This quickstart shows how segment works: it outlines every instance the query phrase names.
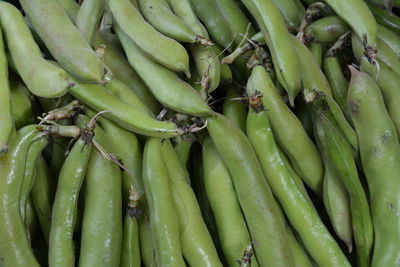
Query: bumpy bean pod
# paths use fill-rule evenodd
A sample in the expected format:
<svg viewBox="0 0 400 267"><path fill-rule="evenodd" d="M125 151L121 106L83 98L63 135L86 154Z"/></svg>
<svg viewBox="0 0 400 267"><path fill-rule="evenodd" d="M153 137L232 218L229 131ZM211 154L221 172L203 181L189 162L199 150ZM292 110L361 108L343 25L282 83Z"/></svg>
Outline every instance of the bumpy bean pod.
<svg viewBox="0 0 400 267"><path fill-rule="evenodd" d="M277 266L294 266L294 260L291 254L290 249L289 238L287 234L285 222L282 211L273 196L270 188L264 176L260 165L251 144L243 132L228 119L222 115L217 114L207 117L207 128L218 152L230 173L236 193L254 243L254 248L259 265L264 266L270 265Z"/></svg>
<svg viewBox="0 0 400 267"><path fill-rule="evenodd" d="M21 0L20 3L28 16L34 28L49 50L52 55L60 64L64 68L69 72L81 80L88 82L102 83L111 79L112 74L107 72L103 63L96 53L92 49L81 32L75 27L61 6L55 0Z"/></svg>
<svg viewBox="0 0 400 267"><path fill-rule="evenodd" d="M189 67L189 59L186 51L183 46L174 40L161 34L148 23L144 19L138 10L131 4L129 0L108 0L108 5L116 21L128 38L132 41L150 57L157 62L175 71L183 72L190 78ZM134 28L130 27L135 24Z"/></svg>
<svg viewBox="0 0 400 267"><path fill-rule="evenodd" d="M385 266L397 266L400 255L400 220L398 214L400 207L400 181L397 176L400 172L400 146L397 134L393 123L390 118L385 106L380 90L373 78L351 67L352 76L350 82L348 97L348 103L352 119L359 139L361 160L364 171L367 179L370 196L371 211L374 229L374 244L372 262L372 267Z"/></svg>
<svg viewBox="0 0 400 267"><path fill-rule="evenodd" d="M33 39L32 35L21 14L15 6L3 1L0 4L0 22L9 51L11 55L12 62L9 62L10 65L14 65L31 92L35 95L42 97L58 97L64 95L70 85L67 73L60 68L51 64L43 59L40 49Z"/></svg>

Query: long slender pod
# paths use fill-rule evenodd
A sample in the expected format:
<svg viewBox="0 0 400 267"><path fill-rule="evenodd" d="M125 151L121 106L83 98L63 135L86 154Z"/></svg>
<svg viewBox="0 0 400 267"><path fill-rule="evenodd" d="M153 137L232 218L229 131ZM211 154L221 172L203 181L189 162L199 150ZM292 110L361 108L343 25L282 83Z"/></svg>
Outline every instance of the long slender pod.
<svg viewBox="0 0 400 267"><path fill-rule="evenodd" d="M352 119L359 139L361 160L364 171L367 179L370 196L371 211L374 229L374 244L372 262L372 266L397 266L400 256L400 244L398 241L400 237L400 222L397 210L399 210L400 200L400 192L399 194L400 183L398 176L400 169L400 146L396 130L385 107L382 95L375 81L368 75L350 67L352 72L348 96L348 103Z"/></svg>
<svg viewBox="0 0 400 267"><path fill-rule="evenodd" d="M391 48L398 58L400 58L400 37L396 32L392 31L384 26L378 25L378 38L384 42Z"/></svg>
<svg viewBox="0 0 400 267"><path fill-rule="evenodd" d="M76 17L75 24L77 28L81 31L88 42L90 44L93 36L99 25L100 21L103 16L105 7L105 0L85 0L80 7Z"/></svg>
<svg viewBox="0 0 400 267"><path fill-rule="evenodd" d="M237 197L248 225L250 234L254 243L254 248L257 259L260 266L272 265L275 266L294 266L294 260L291 254L289 240L282 211L273 196L270 188L264 176L260 165L251 144L243 132L227 118L220 114L207 117L207 128L218 152L230 173Z"/></svg>
<svg viewBox="0 0 400 267"><path fill-rule="evenodd" d="M31 22L34 28L53 56L60 64L64 68L69 72L81 80L88 82L103 83L111 78L112 74L107 72L103 63L100 58L92 49L82 33L75 27L62 7L54 0L21 0L20 3Z"/></svg>
<svg viewBox="0 0 400 267"><path fill-rule="evenodd" d="M277 76L280 82L288 93L290 103L293 107L295 98L300 91L301 85L301 78L299 69L297 67L297 60L290 33L288 31L282 16L277 8L271 0L266 1L256 0L241 0L243 2L257 21L262 31L268 47L269 47L274 65Z"/></svg>

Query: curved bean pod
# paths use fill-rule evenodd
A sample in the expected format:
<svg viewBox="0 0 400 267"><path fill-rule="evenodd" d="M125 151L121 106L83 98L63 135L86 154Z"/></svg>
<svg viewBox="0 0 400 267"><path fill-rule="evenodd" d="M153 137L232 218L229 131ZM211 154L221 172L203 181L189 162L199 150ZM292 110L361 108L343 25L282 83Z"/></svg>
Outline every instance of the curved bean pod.
<svg viewBox="0 0 400 267"><path fill-rule="evenodd" d="M211 266L222 267L222 263L221 263L209 232L203 219L201 213L196 197L191 187L186 182L186 174L180 163L179 158L169 140L164 140L161 146L161 151L163 159L167 168L170 189L175 207L177 211L179 228L179 236L183 255L187 262L191 265Z"/></svg>
<svg viewBox="0 0 400 267"><path fill-rule="evenodd" d="M16 130L26 125L33 123L35 119L34 116L32 103L29 97L30 94L24 84L20 80L15 77L10 76L11 101L11 113L15 124Z"/></svg>
<svg viewBox="0 0 400 267"><path fill-rule="evenodd" d="M4 35L13 63L9 62L10 65L14 65L24 82L28 87L31 92L35 95L43 97L58 97L64 95L70 85L67 73L62 69L49 63L49 62L43 59L40 49L33 39L32 35L21 14L16 7L4 1L0 3L0 22Z"/></svg>
<svg viewBox="0 0 400 267"><path fill-rule="evenodd" d="M151 138L147 140L144 148L143 163L143 182L149 206L151 236L155 249L155 253L156 265L161 266L185 266L182 254L180 242L178 217L177 216L170 188L167 167L163 161L162 154L162 139Z"/></svg>
<svg viewBox="0 0 400 267"><path fill-rule="evenodd" d="M307 37L306 38L313 41L317 42L330 43L334 42L341 36L351 30L347 23L340 18L336 16L328 16L315 21L306 28L305 32Z"/></svg>
<svg viewBox="0 0 400 267"><path fill-rule="evenodd" d="M71 18L72 22L73 20L74 22L79 11L80 6L79 5L75 0L56 0L62 7L70 18Z"/></svg>
<svg viewBox="0 0 400 267"><path fill-rule="evenodd" d="M379 25L378 26L378 38L384 42L391 48L398 58L400 58L400 36L393 31L383 26Z"/></svg>
<svg viewBox="0 0 400 267"><path fill-rule="evenodd" d="M271 0L266 1L256 0L242 0L242 1L256 19L262 31L267 44L270 50L275 69L278 79L288 93L290 103L293 107L295 98L300 91L301 87L301 77L299 69L298 70L296 55L291 36L288 31L282 16L277 8Z"/></svg>
<svg viewBox="0 0 400 267"><path fill-rule="evenodd" d="M217 223L219 236L221 241L222 248L230 266L232 267L237 266L237 261L241 256L247 245L251 243L251 238L246 225L229 173L211 140L208 136L202 143L202 151L205 189ZM252 266L258 266L257 261L254 257L252 260Z"/></svg>
<svg viewBox="0 0 400 267"><path fill-rule="evenodd" d="M273 0L274 5L278 8L284 19L287 26L290 31L296 31L297 29L300 25L302 18L304 17L305 11L304 7L300 6L295 3L299 0Z"/></svg>
<svg viewBox="0 0 400 267"><path fill-rule="evenodd" d="M370 196L371 211L374 228L374 244L372 262L372 266L397 266L400 255L400 244L398 241L400 237L400 220L397 212L400 207L400 181L397 176L400 171L400 146L395 127L388 114L379 88L373 78L364 73L358 71L351 67L351 77L348 96L348 103L352 119L359 139L361 160L364 171L367 179Z"/></svg>
<svg viewBox="0 0 400 267"><path fill-rule="evenodd" d="M231 86L227 86L227 92L225 96L225 100L223 104L222 110L222 114L228 118L234 123L244 132L246 132L246 109L242 101L236 98L240 98L242 97L238 92L239 88L236 88L236 86L230 85Z"/></svg>
<svg viewBox="0 0 400 267"><path fill-rule="evenodd" d="M267 113L263 108L263 104L262 100L253 98L250 103L251 107L248 114L246 127L247 129L247 134L262 167L265 177L270 185L273 192L277 198L290 222L299 234L306 248L316 262L321 266L351 266L338 245L321 220L315 208L303 194L290 174L280 156L279 150L273 136L268 119ZM252 76L247 85L247 90L250 97L256 96L257 85L252 82Z"/></svg>
<svg viewBox="0 0 400 267"><path fill-rule="evenodd" d="M128 38L144 51L147 55L157 62L175 71L184 72L190 78L189 67L189 58L184 47L174 40L163 35L157 31L148 23L144 19L138 10L127 0L108 0L108 5L116 21ZM135 25L134 30L130 25Z"/></svg>
<svg viewBox="0 0 400 267"><path fill-rule="evenodd" d="M237 197L244 214L251 235L254 243L254 249L260 266L272 265L275 266L294 266L294 260L291 254L289 240L282 211L273 196L251 144L243 132L228 119L222 115L216 113L215 115L207 117L207 128L218 152L230 173Z"/></svg>
<svg viewBox="0 0 400 267"><path fill-rule="evenodd" d="M129 39L127 35L123 33L119 27L116 27L117 34L126 52L129 61L134 68L152 92L155 97L164 105L176 111L185 113L196 116L203 116L211 113L211 109L207 105L199 93L188 84L179 78L176 74L162 66L154 62L145 55L136 44ZM152 74L157 73L157 75Z"/></svg>
<svg viewBox="0 0 400 267"><path fill-rule="evenodd" d="M101 19L103 15L105 7L105 0L85 0L80 7L78 12L76 16L75 23L76 27L81 31L90 45L93 36L99 25Z"/></svg>
<svg viewBox="0 0 400 267"><path fill-rule="evenodd" d="M107 72L103 63L96 53L93 51L83 35L73 24L61 6L53 0L21 0L20 3L31 22L34 28L49 50L52 55L60 64L64 68L69 72L80 79L87 82L102 83L111 79L112 74Z"/></svg>
<svg viewBox="0 0 400 267"><path fill-rule="evenodd" d="M369 4L369 8L373 14L377 22L382 25L397 33L400 33L400 18L391 12L385 9L380 8L376 6Z"/></svg>
<svg viewBox="0 0 400 267"><path fill-rule="evenodd" d="M75 227L79 193L83 182L92 148L91 141L85 140L82 135L73 146L66 159L60 171L51 217L51 226L49 238L49 266L73 266L75 263L75 255L73 239L73 235Z"/></svg>

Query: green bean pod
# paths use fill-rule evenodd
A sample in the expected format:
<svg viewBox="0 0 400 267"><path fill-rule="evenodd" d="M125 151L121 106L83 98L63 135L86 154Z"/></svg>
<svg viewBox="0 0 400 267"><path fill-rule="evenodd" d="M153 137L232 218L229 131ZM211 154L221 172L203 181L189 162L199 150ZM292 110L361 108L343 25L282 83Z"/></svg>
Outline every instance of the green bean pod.
<svg viewBox="0 0 400 267"><path fill-rule="evenodd" d="M85 198L81 237L80 257L78 266L117 266L120 262L122 234L122 208L121 185L121 173L117 165L104 157L99 151L92 150L90 156L85 177ZM112 150L112 144L108 139L104 132L99 128L95 128L95 141L101 145L107 152ZM78 119L83 121L87 119L79 115Z"/></svg>
<svg viewBox="0 0 400 267"><path fill-rule="evenodd" d="M244 132L246 132L246 109L243 103L240 99L237 99L242 97L238 92L239 88L235 88L234 86L229 86L225 98L222 109L222 114L227 117L233 122Z"/></svg>
<svg viewBox="0 0 400 267"><path fill-rule="evenodd" d="M219 10L227 24L234 38L234 44L239 45L243 39L242 35L251 36L255 34L254 28L248 19L235 0L214 0Z"/></svg>
<svg viewBox="0 0 400 267"><path fill-rule="evenodd" d="M350 198L352 220L351 218L357 252L358 266L370 266L371 252L373 244L373 229L368 200L358 175L356 164L354 160L351 148L346 140L336 128L332 120L332 116L323 109L325 108L321 106L317 108L316 119L321 122L316 123L316 133L321 136L320 141L323 147L322 152L325 160L329 161L339 178L346 188Z"/></svg>
<svg viewBox="0 0 400 267"><path fill-rule="evenodd" d="M393 4L393 0L368 0L368 2L373 3L375 5L379 6L383 8L386 8L387 10L391 10Z"/></svg>
<svg viewBox="0 0 400 267"><path fill-rule="evenodd" d="M55 0L37 0L33 1L27 0L21 0L20 3L31 22L34 28L49 50L52 55L60 64L64 68L73 75L86 82L103 83L111 78L112 74L107 72L103 63L96 53L93 51L83 35L73 24L61 6Z"/></svg>
<svg viewBox="0 0 400 267"><path fill-rule="evenodd" d="M155 250L155 258L157 266L185 266L180 243L178 216L174 205L173 198L170 188L170 184L167 167L164 162L162 156L162 139L151 138L147 140L144 148L143 163L143 182L149 206L149 213L151 236Z"/></svg>
<svg viewBox="0 0 400 267"><path fill-rule="evenodd" d="M48 144L48 140L42 138L33 142L30 146L27 154L25 158L25 166L24 177L21 188L20 193L20 212L22 220L26 223L26 208L28 200L30 196L30 192L34 183L36 175L36 167L39 156L44 148Z"/></svg>
<svg viewBox="0 0 400 267"><path fill-rule="evenodd" d="M33 123L35 119L34 116L32 103L29 97L29 93L30 94L24 84L18 79L10 77L11 101L11 112L13 120L15 124L16 130L26 125Z"/></svg>
<svg viewBox="0 0 400 267"><path fill-rule="evenodd" d="M247 119L247 134L262 167L265 177L270 185L273 192L277 198L290 222L299 234L306 248L315 261L321 266L351 266L335 241L321 220L316 210L309 200L303 194L290 174L281 157L270 126L268 116L263 105L262 99L256 99L258 84L253 82L252 75L247 85L247 91L250 97L254 97L250 100L250 107Z"/></svg>
<svg viewBox="0 0 400 267"><path fill-rule="evenodd" d="M21 14L16 7L6 2L0 2L0 21L9 52L13 61L8 64L13 64L29 89L35 95L45 97L58 97L64 95L67 91L68 87L70 86L67 73L59 67L54 66L43 59L40 49L33 39L32 35Z"/></svg>
<svg viewBox="0 0 400 267"><path fill-rule="evenodd" d="M109 41L98 31L94 34L92 41L93 45L97 48L105 44L103 59L108 68L112 71L116 78L117 78L126 84L137 94L153 113L157 114L160 108L154 97L144 83L137 74L129 63L125 56L113 43Z"/></svg>
<svg viewBox="0 0 400 267"><path fill-rule="evenodd" d="M153 25L156 29L165 35L176 40L181 42L196 43L206 45L211 44L211 42L207 40L202 36L193 31L182 19L175 15L166 1L167 0L138 0L140 8L140 10L147 21Z"/></svg>
<svg viewBox="0 0 400 267"><path fill-rule="evenodd" d="M367 179L370 196L370 201L372 218L374 229L374 244L372 262L372 266L397 266L400 255L400 244L398 241L400 237L400 220L397 212L400 206L399 192L400 184L398 177L400 170L400 146L397 134L393 123L390 118L385 106L382 95L376 83L373 78L351 67L352 76L350 82L348 97L348 103L352 119L359 139L361 160L363 169Z"/></svg>
<svg viewBox="0 0 400 267"><path fill-rule="evenodd" d="M144 213L139 221L139 238L141 258L143 263L145 267L150 267L154 266L156 262L155 259L155 249L151 238L151 234L150 223L148 218L146 218L147 213Z"/></svg>
<svg viewBox="0 0 400 267"><path fill-rule="evenodd" d="M90 140L89 141L82 135L73 146L66 159L60 171L51 217L51 225L49 239L49 266L71 266L75 265L75 255L73 237L75 226L79 193L83 182L92 148L92 144Z"/></svg>
<svg viewBox="0 0 400 267"><path fill-rule="evenodd" d="M296 55L291 36L287 29L282 16L277 8L271 0L266 1L256 0L241 0L243 2L257 21L262 31L267 44L270 50L275 69L278 79L288 93L290 103L293 107L295 98L300 91L301 87L301 78L299 69L297 63Z"/></svg>
<svg viewBox="0 0 400 267"><path fill-rule="evenodd" d="M237 266L237 261L241 256L247 245L251 243L251 238L246 225L229 173L211 140L208 136L202 143L202 151L205 189L215 217L218 228L218 232L221 242L222 248L230 266L232 267ZM252 266L258 266L256 258L252 259Z"/></svg>
<svg viewBox="0 0 400 267"><path fill-rule="evenodd" d="M31 192L31 196L32 202L39 220L43 235L48 244L49 239L49 235L51 226L51 218L54 192L55 186L51 176L46 162L43 157L39 157L36 167L36 177ZM28 204L26 208L28 209ZM28 215L28 211L26 212Z"/></svg>
<svg viewBox="0 0 400 267"><path fill-rule="evenodd" d="M14 122L12 114L12 105L10 87L8 79L8 73L7 58L5 54L5 50L4 45L2 34L0 28L0 122L1 120L0 129L0 156L1 156L8 151L8 143L11 136L15 130Z"/></svg>
<svg viewBox="0 0 400 267"><path fill-rule="evenodd" d="M269 265L278 266L294 266L294 260L291 254L289 240L282 211L273 196L251 144L243 132L237 126L224 116L216 113L215 115L207 117L207 128L218 152L230 173L237 197L241 207L249 229L250 234L254 243L254 249L260 266L265 266Z"/></svg>
<svg viewBox="0 0 400 267"><path fill-rule="evenodd" d="M162 66L152 61L143 52L140 48L126 36L118 26L116 28L117 33L127 55L129 61L156 98L164 105L176 111L185 113L196 116L201 116L210 114L211 110L198 92L185 82L179 78L176 74Z"/></svg>
<svg viewBox="0 0 400 267"><path fill-rule="evenodd" d="M344 75L342 69L339 58L335 55L328 55L328 52L324 58L323 70L329 83L331 87L333 97L340 107L348 121L351 122L351 120L347 104L347 94L349 82Z"/></svg>
<svg viewBox="0 0 400 267"><path fill-rule="evenodd" d="M251 78L252 82L257 89L263 96L262 100L267 109L268 117L270 118L272 127L278 143L288 156L294 168L311 189L317 194L321 196L323 183L324 168L321 156L317 148L305 131L300 122L283 101L281 97L276 90L266 70L261 66L256 66L252 72Z"/></svg>
<svg viewBox="0 0 400 267"><path fill-rule="evenodd" d="M352 0L342 1L330 0L326 0L326 3L351 27L358 37L359 39L363 40L364 44L364 50L368 55L369 58L374 58L377 48L377 23L373 15L365 2L361 0Z"/></svg>
<svg viewBox="0 0 400 267"><path fill-rule="evenodd" d="M138 10L131 4L129 0L108 0L108 5L116 21L126 35L126 38L132 41L150 57L157 62L177 72L184 72L190 78L189 67L189 57L184 47L174 40L161 34L148 23L144 19ZM130 27L135 24L134 28ZM120 34L119 37L121 39Z"/></svg>
<svg viewBox="0 0 400 267"><path fill-rule="evenodd" d="M196 197L191 187L186 182L186 174L184 169L180 163L179 158L169 140L164 140L162 144L161 153L166 166L169 180L169 185L178 218L180 243L181 245L183 256L190 265L211 266L223 266L218 257L218 255L209 232L203 220L199 206L197 202Z"/></svg>
<svg viewBox="0 0 400 267"><path fill-rule="evenodd" d="M322 64L323 52L323 48L321 43L317 43L315 42L310 44L309 44L308 48L313 55L318 65L321 66Z"/></svg>
<svg viewBox="0 0 400 267"><path fill-rule="evenodd" d="M149 136L154 136L168 138L179 135L181 135L185 132L178 128L176 124L172 122L167 122L159 121L144 112L129 105L110 93L103 87L100 85L84 84L74 80L75 85L69 89L72 95L92 108L97 111L109 110L110 112L104 114L104 116L110 119L119 125L131 131Z"/></svg>
<svg viewBox="0 0 400 267"><path fill-rule="evenodd" d="M384 42L379 39L378 40L378 48L377 59L381 60L383 62L396 72L399 76L400 74L400 60L389 46ZM354 35L353 35L351 40L352 44L353 52L355 56L359 63L364 54L362 48L362 44L360 40Z"/></svg>
<svg viewBox="0 0 400 267"><path fill-rule="evenodd" d="M273 0L274 5L278 8L284 19L287 27L292 32L297 30L297 29L300 25L302 18L304 17L305 11L304 7L301 6L300 9L298 4L296 4L296 0Z"/></svg>
<svg viewBox="0 0 400 267"><path fill-rule="evenodd" d="M329 83L321 69L318 65L310 51L298 39L293 37L298 58L299 58L300 66L302 69L302 76L303 92L306 97L309 91L313 91L319 95L323 95L327 102L334 115L336 121L338 125L349 142L352 146L355 152L358 148L358 147L356 134L352 128L347 121L340 107L337 103L332 97L332 92Z"/></svg>
<svg viewBox="0 0 400 267"><path fill-rule="evenodd" d="M197 16L205 25L211 37L216 43L224 48L229 48L229 47L234 39L234 36L230 29L228 24L223 15L218 7L218 3L213 0L190 0L191 5Z"/></svg>
<svg viewBox="0 0 400 267"><path fill-rule="evenodd" d="M384 42L391 48L398 58L400 58L400 36L395 32L383 26L379 25L378 26L378 38Z"/></svg>
<svg viewBox="0 0 400 267"><path fill-rule="evenodd" d="M124 219L124 225L122 239L121 257L120 266L123 267L140 267L141 265L140 249L139 244L139 228L138 219L141 213L137 203L140 199L137 193L134 189L131 189L129 193L128 202Z"/></svg>
<svg viewBox="0 0 400 267"><path fill-rule="evenodd" d="M396 15L392 13L392 12L382 8L369 4L368 6L374 16L376 20L380 25L384 26L393 31L399 34L400 32L400 18Z"/></svg>
<svg viewBox="0 0 400 267"><path fill-rule="evenodd" d="M325 170L323 190L323 202L333 228L337 236L345 243L347 247L349 252L351 252L353 248L353 234L351 218L350 202L349 195L344 185L338 176L338 173L334 169L332 165L329 161L325 161ZM321 150L326 148L322 147L321 146Z"/></svg>
<svg viewBox="0 0 400 267"><path fill-rule="evenodd" d="M103 16L104 11L105 7L105 0L84 0L76 16L75 23L76 27L81 31L90 45L92 38L100 23L100 21Z"/></svg>
<svg viewBox="0 0 400 267"><path fill-rule="evenodd" d="M0 242L0 248L1 262L3 266L27 266L38 267L40 266L36 259L30 246L26 231L25 225L20 214L20 192L24 178L25 164L25 158L28 152L31 143L42 135L37 129L37 125L29 125L18 130L14 140L11 144L9 152L0 159L1 178L0 181L0 193L1 197L0 208L1 217L0 218L0 235L2 238L2 242Z"/></svg>
<svg viewBox="0 0 400 267"><path fill-rule="evenodd" d="M369 75L374 78L379 86L385 102L386 108L394 124L398 134L400 137L400 114L398 110L398 104L400 100L400 92L399 88L400 80L400 76L392 69L387 65L384 62L378 61L380 65L379 76L377 69L369 67L366 61L365 63L365 58L361 58L361 70Z"/></svg>
<svg viewBox="0 0 400 267"><path fill-rule="evenodd" d="M335 42L338 38L347 32L351 30L347 23L337 16L328 16L315 21L307 27L305 32L308 39L316 42L329 43Z"/></svg>
<svg viewBox="0 0 400 267"><path fill-rule="evenodd" d="M312 261L303 247L297 240L292 231L289 227L288 229L289 241L290 243L291 251L295 260L295 266L298 267L312 267L313 265Z"/></svg>

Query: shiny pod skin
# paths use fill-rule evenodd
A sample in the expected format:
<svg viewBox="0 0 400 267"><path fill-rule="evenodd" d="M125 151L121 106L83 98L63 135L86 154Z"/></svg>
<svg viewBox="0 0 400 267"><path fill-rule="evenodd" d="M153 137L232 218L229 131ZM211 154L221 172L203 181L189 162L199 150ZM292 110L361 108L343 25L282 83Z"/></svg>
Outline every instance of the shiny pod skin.
<svg viewBox="0 0 400 267"><path fill-rule="evenodd" d="M347 23L340 18L336 16L328 16L315 21L309 25L306 29L306 36L311 40L317 42L330 43L334 42L341 36L347 32L351 30Z"/></svg>
<svg viewBox="0 0 400 267"><path fill-rule="evenodd" d="M235 190L249 229L253 241L255 253L260 266L295 266L294 260L291 253L289 237L286 228L285 218L279 205L276 201L266 180L256 155L249 140L241 130L225 116L215 113L214 115L207 117L207 128L218 152L230 173Z"/></svg>
<svg viewBox="0 0 400 267"><path fill-rule="evenodd" d="M62 7L55 0L21 0L20 3L31 22L35 30L46 45L53 57L58 61L60 65L73 75L86 82L97 83L102 83L111 78L112 74L108 73L103 63L99 57L92 49L82 33L75 27Z"/></svg>
<svg viewBox="0 0 400 267"><path fill-rule="evenodd" d="M400 146L396 130L392 121L385 107L382 95L375 81L370 76L351 67L352 74L349 88L348 101L351 116L359 139L361 160L363 169L367 179L370 196L371 211L374 229L374 237L375 239L371 266L375 267L382 266L398 266L398 261L400 257L400 220L397 212L400 207L400 181L397 176L400 172Z"/></svg>

